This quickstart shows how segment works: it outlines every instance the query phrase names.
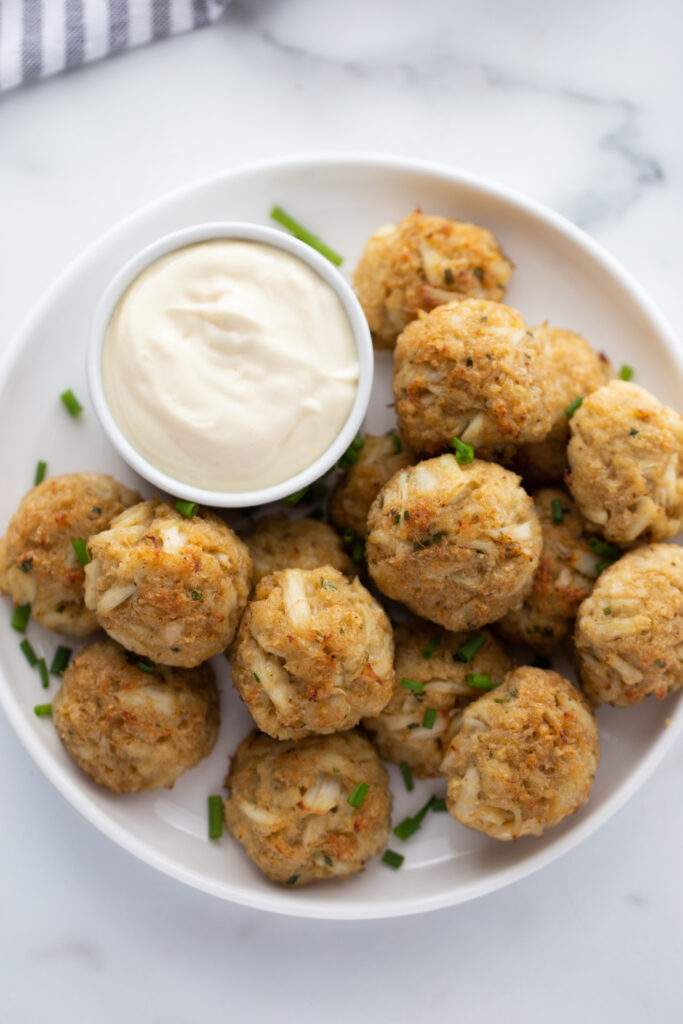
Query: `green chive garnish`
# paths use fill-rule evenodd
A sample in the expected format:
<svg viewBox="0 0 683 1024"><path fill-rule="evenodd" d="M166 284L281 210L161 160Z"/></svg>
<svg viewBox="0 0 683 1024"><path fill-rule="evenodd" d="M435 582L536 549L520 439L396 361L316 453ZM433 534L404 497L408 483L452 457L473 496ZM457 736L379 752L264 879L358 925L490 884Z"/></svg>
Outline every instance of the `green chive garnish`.
<svg viewBox="0 0 683 1024"><path fill-rule="evenodd" d="M221 795L208 795L208 835L210 839L217 839L221 837L223 833L223 801Z"/></svg>
<svg viewBox="0 0 683 1024"><path fill-rule="evenodd" d="M72 654L72 649L61 645L56 649L50 668L51 675L61 675L68 665Z"/></svg>
<svg viewBox="0 0 683 1024"><path fill-rule="evenodd" d="M347 798L348 804L357 809L361 808L365 800L369 790L369 785L363 782L357 784Z"/></svg>
<svg viewBox="0 0 683 1024"><path fill-rule="evenodd" d="M583 402L583 396L578 396L566 407L565 412L565 416L569 419L573 416L575 412L579 409Z"/></svg>
<svg viewBox="0 0 683 1024"><path fill-rule="evenodd" d="M472 635L459 649L455 655L457 660L467 663L471 661L486 642L486 635L480 631Z"/></svg>
<svg viewBox="0 0 683 1024"><path fill-rule="evenodd" d="M73 549L76 555L77 560L82 567L84 567L91 561L87 548L86 541L82 538L72 538L71 543Z"/></svg>
<svg viewBox="0 0 683 1024"><path fill-rule="evenodd" d="M557 525L562 524L564 517L564 510L560 499L554 498L551 502L551 514L553 523Z"/></svg>
<svg viewBox="0 0 683 1024"><path fill-rule="evenodd" d="M38 657L29 640L26 637L19 645L28 662L31 667L35 667L38 661Z"/></svg>
<svg viewBox="0 0 683 1024"><path fill-rule="evenodd" d="M414 816L410 816L402 820L393 830L394 834L399 838L405 841L417 832L420 828L425 817L432 807L433 803L436 798L432 796Z"/></svg>
<svg viewBox="0 0 683 1024"><path fill-rule="evenodd" d="M390 433L394 449L394 453L397 454L401 453L403 449L403 445L400 436L395 432Z"/></svg>
<svg viewBox="0 0 683 1024"><path fill-rule="evenodd" d="M382 862L393 869L398 870L402 865L404 861L404 856L390 849L386 849L382 857Z"/></svg>
<svg viewBox="0 0 683 1024"><path fill-rule="evenodd" d="M305 497L309 490L308 485L300 490L288 496L284 500L284 504L292 507L296 505Z"/></svg>
<svg viewBox="0 0 683 1024"><path fill-rule="evenodd" d="M49 676L47 664L44 658L38 658L36 664L43 688L49 688Z"/></svg>
<svg viewBox="0 0 683 1024"><path fill-rule="evenodd" d="M412 771L409 765L405 762L401 762L399 766L406 790L409 792L413 791L414 785Z"/></svg>
<svg viewBox="0 0 683 1024"><path fill-rule="evenodd" d="M454 450L456 461L461 465L472 463L474 461L475 453L474 447L462 441L456 437L451 438L451 445Z"/></svg>
<svg viewBox="0 0 683 1024"><path fill-rule="evenodd" d="M466 676L466 681L469 686L475 689L486 691L494 689L497 685L492 679L490 675L486 673L471 673Z"/></svg>
<svg viewBox="0 0 683 1024"><path fill-rule="evenodd" d="M597 537L591 537L588 541L589 548L595 553L600 555L606 560L610 562L616 561L620 556L621 552L616 546Z"/></svg>
<svg viewBox="0 0 683 1024"><path fill-rule="evenodd" d="M440 643L440 637L437 636L429 640L422 649L421 652L423 658L428 659L432 657Z"/></svg>
<svg viewBox="0 0 683 1024"><path fill-rule="evenodd" d="M619 370L618 375L618 379L625 381L631 381L635 374L634 368L627 364L622 364Z"/></svg>
<svg viewBox="0 0 683 1024"><path fill-rule="evenodd" d="M350 444L346 451L339 460L338 464L339 468L348 469L357 462L365 443L365 438L360 432Z"/></svg>
<svg viewBox="0 0 683 1024"><path fill-rule="evenodd" d="M445 799L434 796L431 801L431 811L438 813L445 812L447 811L447 804Z"/></svg>
<svg viewBox="0 0 683 1024"><path fill-rule="evenodd" d="M150 674L154 673L155 667L153 663L148 659L139 659L134 662L137 668L146 673Z"/></svg>
<svg viewBox="0 0 683 1024"><path fill-rule="evenodd" d="M83 410L82 406L71 389L66 389L60 396L60 398L67 411L71 417L76 418L80 415Z"/></svg>
<svg viewBox="0 0 683 1024"><path fill-rule="evenodd" d="M30 616L31 610L31 606L29 603L20 605L15 606L11 621L12 628L21 633L25 632Z"/></svg>
<svg viewBox="0 0 683 1024"><path fill-rule="evenodd" d="M400 685L406 689L416 694L423 694L425 689L423 683L407 678L400 679Z"/></svg>
<svg viewBox="0 0 683 1024"><path fill-rule="evenodd" d="M289 886L294 886L299 880L300 876L298 874L294 874L286 880L285 884Z"/></svg>
<svg viewBox="0 0 683 1024"><path fill-rule="evenodd" d="M45 478L47 471L47 462L41 460L37 463L34 476L34 486L36 486L43 482Z"/></svg>
<svg viewBox="0 0 683 1024"><path fill-rule="evenodd" d="M354 543L351 552L351 557L354 564L358 564L362 563L365 555L365 548L364 543L361 539L357 539Z"/></svg>
<svg viewBox="0 0 683 1024"><path fill-rule="evenodd" d="M34 706L34 714L38 717L51 717L53 708L52 703L45 703L43 704L39 704Z"/></svg>
<svg viewBox="0 0 683 1024"><path fill-rule="evenodd" d="M298 239L316 250L336 266L340 266L343 262L343 257L336 252L320 239L288 214L279 205L274 205L270 212L270 217L285 228Z"/></svg>
<svg viewBox="0 0 683 1024"><path fill-rule="evenodd" d="M436 709L432 707L427 707L424 712L422 723L423 728L432 729L435 723L437 715Z"/></svg>
<svg viewBox="0 0 683 1024"><path fill-rule="evenodd" d="M182 517L190 519L195 515L198 510L198 503L191 501L178 499L175 503L174 508Z"/></svg>

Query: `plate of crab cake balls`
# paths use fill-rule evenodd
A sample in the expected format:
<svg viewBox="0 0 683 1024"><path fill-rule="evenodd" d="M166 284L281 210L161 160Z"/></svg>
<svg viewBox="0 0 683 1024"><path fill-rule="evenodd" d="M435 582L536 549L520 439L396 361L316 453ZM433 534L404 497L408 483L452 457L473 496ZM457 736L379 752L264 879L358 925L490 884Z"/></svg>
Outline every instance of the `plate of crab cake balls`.
<svg viewBox="0 0 683 1024"><path fill-rule="evenodd" d="M561 217L503 189L451 170L397 158L337 154L274 161L230 171L158 200L101 238L62 273L5 353L0 372L3 487L0 496L0 698L12 726L49 780L91 823L146 863L210 894L257 908L307 917L370 918L421 912L471 899L525 877L583 840L623 804L655 767L680 731L683 714L683 439L681 350L669 327L637 284L598 245ZM187 225L229 220L267 225L274 205L284 225L340 262L367 320L376 355L373 390L364 426L333 470L277 504L222 510L156 491L113 450L87 396L85 356L96 306L119 269L146 246Z"/></svg>

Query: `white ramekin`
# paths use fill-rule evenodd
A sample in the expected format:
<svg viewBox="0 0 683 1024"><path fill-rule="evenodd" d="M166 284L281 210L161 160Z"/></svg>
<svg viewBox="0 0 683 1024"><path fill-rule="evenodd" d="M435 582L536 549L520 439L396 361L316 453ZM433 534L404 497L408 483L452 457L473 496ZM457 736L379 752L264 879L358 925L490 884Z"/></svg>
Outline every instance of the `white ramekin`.
<svg viewBox="0 0 683 1024"><path fill-rule="evenodd" d="M319 478L337 462L357 434L367 410L372 386L374 363L372 341L366 320L355 294L340 272L325 258L312 248L280 230L251 223L235 222L212 222L184 228L166 235L145 248L125 264L109 284L96 308L87 353L87 377L91 399L98 418L109 439L121 456L137 473L156 487L177 497L210 506L229 508L256 506L279 500L304 488ZM313 269L336 293L348 318L356 345L359 369L358 387L350 413L342 429L325 452L306 468L290 478L271 486L251 491L216 491L193 486L166 474L143 457L125 436L111 412L105 394L102 377L102 354L107 328L116 305L127 288L142 271L157 259L181 247L214 239L231 239L261 242L296 256Z"/></svg>

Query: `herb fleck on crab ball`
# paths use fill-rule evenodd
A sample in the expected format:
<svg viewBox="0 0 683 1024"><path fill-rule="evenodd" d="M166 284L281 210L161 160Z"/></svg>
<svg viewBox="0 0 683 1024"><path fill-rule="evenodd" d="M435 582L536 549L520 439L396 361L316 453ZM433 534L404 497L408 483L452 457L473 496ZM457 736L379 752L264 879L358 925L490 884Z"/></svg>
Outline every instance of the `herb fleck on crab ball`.
<svg viewBox="0 0 683 1024"><path fill-rule="evenodd" d="M500 684L513 664L498 641L485 630L475 633L452 633L427 624L411 623L398 626L395 632L395 666L397 685L390 702L379 716L362 720L364 728L371 733L382 757L394 763L405 763L418 778L439 776L441 763L450 738L464 707L483 692Z"/></svg>
<svg viewBox="0 0 683 1024"><path fill-rule="evenodd" d="M557 673L529 667L522 667L511 672L500 687L469 705L463 713L441 767L448 778L447 802L449 811L457 821L501 841L529 835L539 836L579 809L588 799L599 761L599 742L595 719L585 698L565 679Z"/></svg>
<svg viewBox="0 0 683 1024"><path fill-rule="evenodd" d="M357 579L352 582L328 565L314 570L286 569L261 579L245 612L230 656L233 682L261 731L280 739L297 739L313 733L329 733L352 728L364 716L378 714L389 701L394 685L392 629L384 611Z"/></svg>
<svg viewBox="0 0 683 1024"><path fill-rule="evenodd" d="M369 533L366 549L369 571L377 586L386 595L407 605L414 613L454 631L471 630L497 619L520 604L531 585L541 552L541 530L532 501L523 490L516 475L498 465L477 460L460 466L453 455L443 455L400 471L384 487L373 504L368 519Z"/></svg>
<svg viewBox="0 0 683 1024"><path fill-rule="evenodd" d="M380 490L397 471L413 463L415 458L405 449L398 434L393 432L383 436L365 434L362 445L354 461L348 468L333 493L330 502L330 518L340 530L351 530L358 537L365 537L367 532L367 516L372 503Z"/></svg>
<svg viewBox="0 0 683 1024"><path fill-rule="evenodd" d="M476 225L423 214L416 210L397 225L390 224L378 229L368 242L354 275L354 286L369 323L376 346L380 348L392 348L400 332L423 310L427 311L454 299L467 297L502 300L513 268L491 231Z"/></svg>
<svg viewBox="0 0 683 1024"><path fill-rule="evenodd" d="M569 440L569 420L565 412L577 397L587 396L608 381L614 375L611 363L603 353L596 352L585 338L575 332L545 324L532 328L532 333L543 343L548 366L548 376L545 382L546 398L552 417L552 424L546 437L542 440L521 445L516 454L515 464L525 479L533 483L562 483L567 467L567 447Z"/></svg>
<svg viewBox="0 0 683 1024"><path fill-rule="evenodd" d="M166 503L147 501L135 505L113 521L109 529L89 540L90 562L86 568L86 603L109 635L130 650L162 664L193 667L225 649L231 643L250 590L252 566L247 548L220 518L203 510L187 519Z"/></svg>
<svg viewBox="0 0 683 1024"><path fill-rule="evenodd" d="M342 879L362 870L366 862L380 852L387 842L392 804L387 774L371 744L356 732L348 732L326 736L314 736L294 742L282 742L256 733L243 740L232 759L226 786L230 793L224 803L224 817L230 833L241 843L250 859L273 881L296 887L321 879Z"/></svg>
<svg viewBox="0 0 683 1024"><path fill-rule="evenodd" d="M217 737L219 722L219 700L213 672L208 664L194 669L180 669L140 662L111 640L93 642L81 650L66 669L61 687L53 702L53 716L56 729L67 751L76 764L98 784L116 793L127 793L172 786L177 778L211 752Z"/></svg>
<svg viewBox="0 0 683 1024"><path fill-rule="evenodd" d="M593 702L624 706L640 703L651 694L660 699L683 687L683 548L676 545L659 543L641 547L631 551L602 573L591 595L582 603L578 614L575 641L582 683L586 693Z"/></svg>
<svg viewBox="0 0 683 1024"><path fill-rule="evenodd" d="M546 381L548 372L543 343L529 331L520 313L506 305L482 300L469 299L458 303L449 303L410 324L400 336L395 350L393 383L400 433L406 444L415 452L436 453L448 447L454 437L475 447L479 456L501 461L509 460L520 443L542 440L551 428L551 415L546 402Z"/></svg>
<svg viewBox="0 0 683 1024"><path fill-rule="evenodd" d="M313 569L323 565L329 565L346 575L353 575L353 565L344 548L341 538L331 527L321 521L309 518L290 519L280 516L261 519L244 539L249 549L254 567L254 583L273 572L288 568Z"/></svg>
<svg viewBox="0 0 683 1024"><path fill-rule="evenodd" d="M5 537L0 542L0 589L11 597L16 604L30 604L33 618L43 626L71 636L84 636L97 630L96 617L84 604L84 572L71 541L79 539L86 541L93 535L105 529L118 514L139 500L139 496L108 475L84 472L64 475L48 479L28 492L10 521Z"/></svg>
<svg viewBox="0 0 683 1024"><path fill-rule="evenodd" d="M539 564L533 579L532 588L518 609L511 611L498 622L496 628L505 639L526 644L541 653L549 653L570 633L580 603L589 595L598 576L605 563L604 551L611 547L587 533L585 523L569 495L562 489L545 488L534 495L534 503L543 534L543 544Z"/></svg>
<svg viewBox="0 0 683 1024"><path fill-rule="evenodd" d="M644 389L632 383L615 380L595 391L585 399L570 420L571 438L568 449L570 472L568 484L583 516L609 540L623 546L644 541L668 540L677 534L683 523L683 417L661 403Z"/></svg>

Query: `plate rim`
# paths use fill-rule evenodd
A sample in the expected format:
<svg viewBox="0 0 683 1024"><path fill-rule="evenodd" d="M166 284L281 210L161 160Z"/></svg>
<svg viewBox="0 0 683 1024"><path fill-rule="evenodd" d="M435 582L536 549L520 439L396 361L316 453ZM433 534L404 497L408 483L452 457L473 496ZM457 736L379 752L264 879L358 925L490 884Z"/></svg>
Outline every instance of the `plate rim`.
<svg viewBox="0 0 683 1024"><path fill-rule="evenodd" d="M205 893L253 909L300 918L340 920L376 920L424 913L457 905L497 891L539 871L579 845L622 808L647 781L683 731L683 700L672 711L671 719L629 779L620 783L595 815L580 822L547 847L488 878L431 896L404 897L375 903L346 904L343 899L331 903L316 898L314 889L304 895L274 889L263 894L225 880L218 883L176 863L148 845L93 804L85 789L67 776L29 725L10 688L5 672L0 669L0 703L18 739L46 778L81 815L107 837L148 866ZM157 207L217 183L251 174L300 167L339 165L390 169L426 174L500 200L554 229L589 254L635 301L683 375L683 351L672 326L646 291L616 257L578 226L546 205L485 177L437 162L376 152L324 150L243 162L197 179L154 198L108 228L65 265L18 326L0 358L0 391L4 386L30 334L51 303L103 246L124 232L134 222Z"/></svg>

